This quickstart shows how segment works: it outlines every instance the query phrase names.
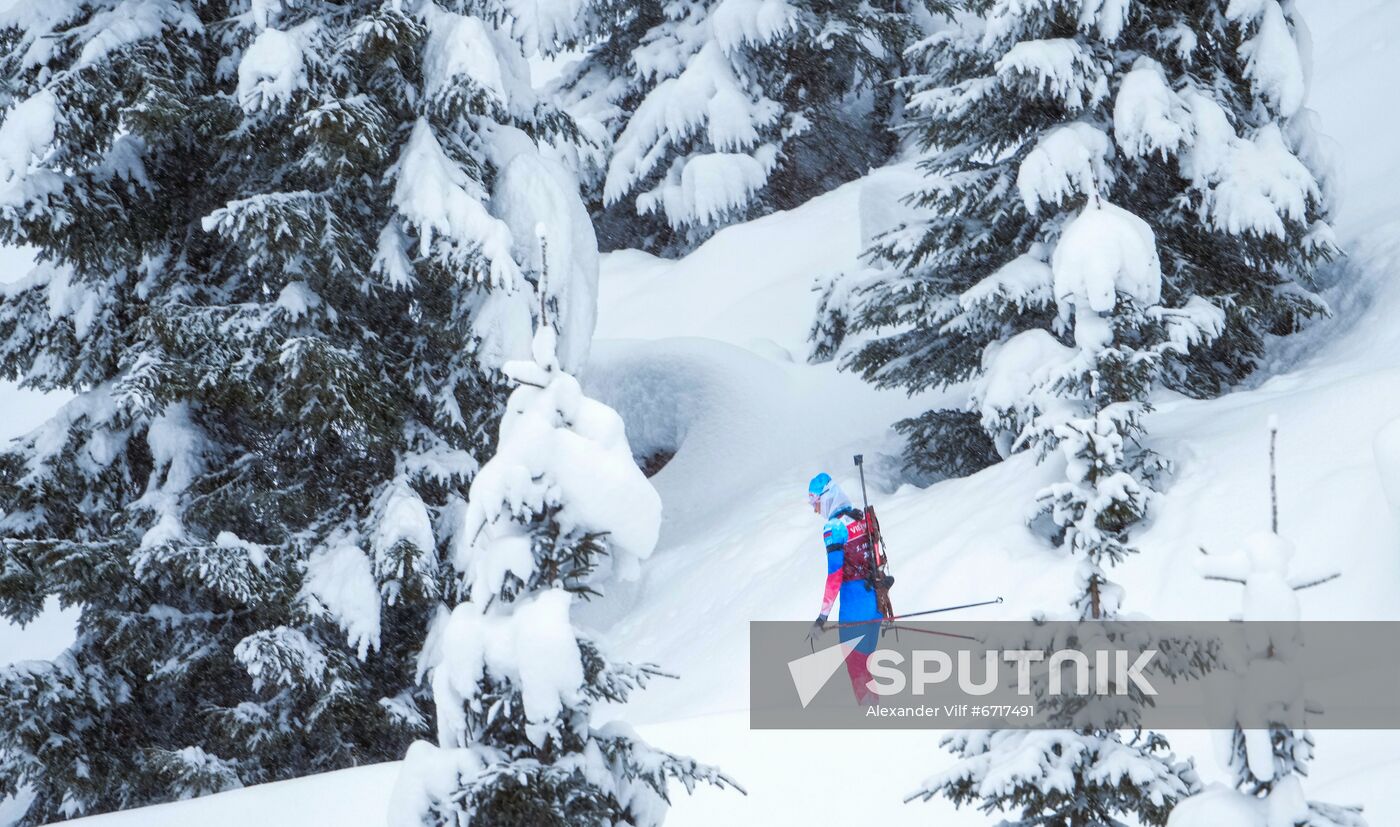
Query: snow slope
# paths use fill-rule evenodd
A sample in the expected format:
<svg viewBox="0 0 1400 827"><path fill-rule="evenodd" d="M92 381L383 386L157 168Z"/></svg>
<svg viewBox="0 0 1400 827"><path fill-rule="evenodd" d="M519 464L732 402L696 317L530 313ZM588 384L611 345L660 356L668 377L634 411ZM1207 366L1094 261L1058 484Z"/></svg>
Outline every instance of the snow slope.
<svg viewBox="0 0 1400 827"><path fill-rule="evenodd" d="M1143 554L1115 575L1128 587L1128 608L1163 618L1224 617L1239 605L1230 585L1202 583L1193 566L1199 544L1223 550L1267 521L1265 423L1271 414L1280 418L1282 528L1301 548L1299 565L1336 565L1348 573L1341 581L1303 594L1304 616L1317 619L1395 619L1400 609L1392 594L1400 582L1400 502L1386 501L1374 442L1378 431L1400 416L1400 287L1394 278L1400 271L1400 166L1393 145L1400 117L1374 103L1386 99L1400 63L1393 36L1400 31L1400 4L1369 1L1350 3L1304 3L1317 43L1312 104L1335 145L1342 200L1339 229L1349 251L1347 287L1332 295L1336 317L1279 349L1279 363L1257 386L1211 402L1164 400L1149 427L1159 447L1177 462L1177 476L1140 543ZM676 809L673 824L774 823L986 824L978 813L952 813L945 803L899 804L918 779L946 762L931 734L774 733L745 731L742 629L731 618L806 618L817 601L812 547L815 527L799 505L799 477L850 452L843 451L773 474L767 487L748 493L746 515L726 515L727 537L692 541L657 557L648 573L649 599L624 621L617 636L642 657L657 658L684 676L674 688L656 688L631 711L658 742L719 761L751 787L748 800L703 791ZM1030 541L1019 522L1028 494L1054 473L1020 458L970 478L882 497L882 515L900 577L894 599L932 605L1005 593L1001 616L1022 617L1029 608L1057 603L1064 582L1050 553ZM1319 732L1318 762L1307 789L1317 799L1365 804L1372 825L1400 823L1400 795L1386 782L1400 769L1400 737L1393 733ZM632 319L625 334L662 338L678 324L689 332L705 311L685 305L666 318L658 302L649 313ZM1222 777L1207 733L1175 733L1176 749L1196 756L1206 778ZM881 410L871 410L866 429L845 431L848 445L868 445L883 439ZM752 575L723 576L724 564L702 559L715 555L761 561ZM840 779L861 791L822 794L825 779ZM814 227L851 225L849 215L815 220ZM722 323L714 334L734 342L742 335ZM608 262L630 279L628 262ZM658 278L657 295L677 290ZM832 262L819 253L811 258L827 270ZM744 284L759 296L767 283ZM682 621L703 616L703 626Z"/></svg>
<svg viewBox="0 0 1400 827"><path fill-rule="evenodd" d="M294 825L298 827L346 827L350 825L381 825L399 764L392 762L241 789L203 798L79 819L63 823L91 827L233 827Z"/></svg>
<svg viewBox="0 0 1400 827"><path fill-rule="evenodd" d="M910 163L883 168L812 200L801 208L730 227L680 261L657 258L640 251L622 251L606 255L600 293L598 337L651 339L692 336L716 339L782 358L784 353L803 362L808 351L807 337L817 306L816 282L854 267L858 256L874 235L895 225L907 211L897 202L919 184L918 173Z"/></svg>
<svg viewBox="0 0 1400 827"><path fill-rule="evenodd" d="M990 819L938 803L905 805L901 799L946 760L934 733L752 732L747 728L747 622L759 619L809 619L819 606L822 571L815 518L804 506L805 481L818 470L829 469L852 491L850 454L865 452L896 569L895 607L912 609L1001 594L1008 602L976 616L1020 618L1035 608L1062 604L1069 587L1064 561L1029 536L1021 521L1031 492L1060 473L1021 456L972 477L920 489L899 485L889 422L934 403L877 391L829 367L802 364L817 279L853 266L864 239L893 220L890 201L917 182L908 166L880 170L793 211L727 229L678 263L625 251L604 258L598 341L585 381L591 394L621 411L638 454L676 453L653 480L666 506L660 545L636 583L620 584L580 617L622 656L655 662L682 679L658 682L618 713L656 744L720 764L750 791L679 795L669 825L788 824L975 825ZM1337 227L1351 256L1341 265L1349 278L1329 296L1337 315L1277 349L1277 362L1249 388L1210 402L1163 398L1148 427L1158 448L1176 462L1176 475L1139 544L1144 553L1114 574L1128 588L1126 608L1166 619L1227 617L1239 604L1232 586L1201 582L1193 566L1200 545L1224 551L1267 521L1265 421L1280 418L1281 528L1300 547L1298 566L1333 564L1347 573L1340 581L1302 594L1304 615L1314 619L1400 618L1400 491L1387 500L1382 474L1400 480L1400 456L1377 450L1376 436L1400 414L1400 186L1400 157L1393 148L1400 116L1376 103L1393 99L1393 79L1400 75L1400 4L1383 0L1300 0L1316 39L1313 106L1338 150L1343 204ZM268 827L379 827L395 765L379 765L89 820L92 827L262 824ZM1315 799L1365 804L1371 825L1400 824L1400 745L1400 733L1318 732L1318 763L1306 789ZM1222 777L1206 733L1174 733L1177 751L1196 756L1206 779Z"/></svg>

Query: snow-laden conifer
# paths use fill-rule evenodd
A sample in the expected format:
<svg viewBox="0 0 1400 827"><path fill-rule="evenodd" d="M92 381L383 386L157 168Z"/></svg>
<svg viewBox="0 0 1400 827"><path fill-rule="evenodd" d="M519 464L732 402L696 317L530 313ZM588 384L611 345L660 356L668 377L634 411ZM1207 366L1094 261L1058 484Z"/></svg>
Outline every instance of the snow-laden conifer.
<svg viewBox="0 0 1400 827"><path fill-rule="evenodd" d="M1030 525L1075 562L1075 595L1066 619L1093 625L1122 618L1123 593L1107 572L1135 551L1132 535L1148 513L1166 463L1149 448L1143 420L1159 387L1209 395L1254 368L1268 335L1286 333L1325 307L1308 288L1314 265L1334 251L1302 102L1301 64L1290 18L1276 2L1210 4L1205 15L1125 3L1020 3L990 0L971 5L977 17L922 44L929 73L911 81L932 184L919 201L934 217L886 234L874 253L890 270L864 275L842 311L853 329L876 334L846 362L877 383L919 389L971 379L968 408L1004 455L1030 449L1060 477L1037 494ZM1174 802L1194 791L1194 772L1171 756L1161 735L1139 730L1129 707L1120 721L1058 733L989 732L950 739L960 761L920 791L1012 816L1011 824L1163 823ZM903 423L916 444L945 440L953 417L930 415ZM1209 650L1182 645L1171 669L1195 673L1213 666Z"/></svg>
<svg viewBox="0 0 1400 827"><path fill-rule="evenodd" d="M1213 652L1188 641L1152 641L1137 630L1114 622L1133 618L1122 613L1123 589L1109 579L1108 570L1134 552L1131 532L1148 511L1160 462L1144 445L1142 399L1160 368L1162 356L1183 336L1200 334L1195 326L1181 332L1159 304L1162 276L1152 231L1142 220L1091 191L1089 203L1067 224L1048 267L1029 260L1018 265L1050 281L1059 321L1071 331L1073 345L1065 345L1046 329L1021 332L992 353L989 369L973 391L985 424L1004 435L1006 451L1025 446L1052 460L1065 476L1038 492L1030 523L1073 562L1074 594L1068 610L1047 612L1036 619L1078 622L1068 640L1030 640L1024 648L1050 651L1070 646L1087 649L1099 642L1109 648L1160 649L1169 675L1199 674L1213 666ZM1163 735L1140 728L1138 711L1145 700L1135 687L1127 687L1129 701L1106 708L1087 725L1080 698L1045 693L1042 679L1036 707L1071 728L1057 731L995 730L953 734L943 743L959 756L951 768L929 779L915 796L926 800L939 795L1007 817L1006 825L1092 825L1124 823L1163 824L1176 801L1196 791L1199 782L1190 763L1176 759Z"/></svg>
<svg viewBox="0 0 1400 827"><path fill-rule="evenodd" d="M505 372L516 384L500 427L496 453L480 470L454 532L453 563L463 600L435 621L425 662L431 677L438 722L436 744L420 740L410 748L391 803L391 823L397 827L428 825L660 825L668 807L668 782L733 784L715 769L652 748L622 724L594 725L594 708L604 702L620 703L658 673L654 667L617 662L570 618L572 604L595 594L606 575L629 577L654 548L660 524L661 500L633 460L619 415L583 394L576 379L559 366L555 330L543 323L534 337L532 360L507 363Z"/></svg>
<svg viewBox="0 0 1400 827"><path fill-rule="evenodd" d="M559 82L571 110L594 144L580 164L594 184L605 245L684 251L727 224L792 206L856 177L889 158L897 143L890 129L900 115L900 102L890 83L902 73L904 48L942 2L824 2L820 0L688 0L621 4L602 0L591 8L598 31L585 56Z"/></svg>
<svg viewBox="0 0 1400 827"><path fill-rule="evenodd" d="M529 352L543 223L555 273L547 296L561 331L559 355L567 367L583 364L592 325L597 249L574 180L552 156L574 135L568 120L532 90L526 55L567 41L581 21L575 3L330 2L60 0L8 4L0 14L0 241L36 247L40 261L28 278L6 286L0 306L0 371L32 388L76 394L56 416L0 454L0 607L10 621L34 618L48 595L81 609L76 642L55 661L11 666L0 678L0 794L30 789L29 824L399 757L413 738L432 729L432 711L416 670L427 622L455 597L445 555L472 476L489 451L506 390L498 367Z"/></svg>
<svg viewBox="0 0 1400 827"><path fill-rule="evenodd" d="M1312 282L1317 266L1335 252L1328 220L1330 196L1306 98L1305 34L1290 3L1211 1L1191 8L1120 2L975 0L958 26L933 34L914 49L921 71L906 79L911 126L925 149L928 185L915 199L930 215L880 237L871 252L872 272L853 274L849 285L831 290L816 331L822 355L832 355L846 329L861 334L862 343L842 355L845 365L880 385L917 391L1006 370L993 362L1028 355L1024 345L1009 346L1015 336L1031 331L1069 347L1075 335L1050 266L1073 228L1090 236L1116 208L1128 212L1153 235L1162 278L1153 303L1179 346L1165 350L1154 371L1156 383L1193 396L1213 396L1257 367L1269 336L1288 334L1326 309ZM915 449L957 437L968 418L955 412L933 412L901 423ZM1015 446L1015 428L985 422L1005 452ZM1134 236L1117 233L1094 245L1115 256Z"/></svg>

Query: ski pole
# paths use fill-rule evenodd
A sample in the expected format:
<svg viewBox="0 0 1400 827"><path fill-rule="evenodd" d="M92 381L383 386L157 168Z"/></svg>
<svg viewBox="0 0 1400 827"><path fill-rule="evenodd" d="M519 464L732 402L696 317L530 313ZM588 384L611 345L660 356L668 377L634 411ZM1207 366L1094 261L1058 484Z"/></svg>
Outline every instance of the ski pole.
<svg viewBox="0 0 1400 827"><path fill-rule="evenodd" d="M897 615L893 616L888 620L898 620L938 613L946 612L988 605L1000 604L1004 602L1002 597L998 596L995 599L959 605Z"/></svg>
<svg viewBox="0 0 1400 827"><path fill-rule="evenodd" d="M998 597L992 600L939 608L893 616L888 618L880 618L869 620L834 624L831 628L841 628L900 620L933 614L989 605L999 604L1003 602L1003 597Z"/></svg>

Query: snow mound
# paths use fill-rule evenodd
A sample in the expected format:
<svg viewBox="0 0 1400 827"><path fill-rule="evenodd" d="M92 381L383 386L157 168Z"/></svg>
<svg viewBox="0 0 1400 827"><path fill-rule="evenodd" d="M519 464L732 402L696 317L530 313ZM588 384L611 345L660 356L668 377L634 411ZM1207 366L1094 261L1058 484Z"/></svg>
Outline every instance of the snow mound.
<svg viewBox="0 0 1400 827"><path fill-rule="evenodd" d="M776 446L767 442L766 425L772 422L775 406L781 406L788 377L779 365L738 347L700 339L679 339L654 342L603 341L596 344L584 385L585 392L617 411L627 426L627 437L636 459L674 455L651 481L666 503L666 530L683 530L709 512L724 508L750 485L758 483L767 467L765 455Z"/></svg>
<svg viewBox="0 0 1400 827"><path fill-rule="evenodd" d="M1161 293L1161 266L1152 230L1141 218L1112 204L1102 202L1090 204L1066 226L1052 256L1055 296L1060 302L1077 306L1081 301L1098 314L1114 310L1120 292L1144 306L1156 305Z"/></svg>
<svg viewBox="0 0 1400 827"><path fill-rule="evenodd" d="M245 827L250 824L280 827L379 827L385 823L390 793L400 762L373 765L250 787L205 797L72 820L63 823L75 827L185 827L195 824L205 827Z"/></svg>
<svg viewBox="0 0 1400 827"><path fill-rule="evenodd" d="M578 704L584 680L582 657L568 618L573 595L561 589L552 589L516 603L513 612L483 613L480 605L467 601L455 607L445 629L442 650L443 659L433 671L433 690L438 715L439 743L446 745L459 744L466 740L467 724L463 703L477 696L479 682L487 674L520 687L525 716L532 723L546 722L558 716L565 706Z"/></svg>
<svg viewBox="0 0 1400 827"><path fill-rule="evenodd" d="M1168 827L1262 827L1265 823L1265 802L1219 784L1213 784L1203 792L1186 799L1174 808L1168 821Z"/></svg>
<svg viewBox="0 0 1400 827"><path fill-rule="evenodd" d="M267 110L287 100L306 84L303 48L297 34L269 28L262 31L244 53L238 68L237 100L245 110L251 112Z"/></svg>
<svg viewBox="0 0 1400 827"><path fill-rule="evenodd" d="M921 176L911 164L886 167L816 198L801 207L723 229L684 259L673 261L630 250L607 254L602 259L597 334L600 338L645 339L699 336L747 347L757 335L770 340L792 355L808 353L808 334L820 298L813 288L838 274L859 269L861 253L875 235L907 219L911 213L898 202L921 183Z"/></svg>

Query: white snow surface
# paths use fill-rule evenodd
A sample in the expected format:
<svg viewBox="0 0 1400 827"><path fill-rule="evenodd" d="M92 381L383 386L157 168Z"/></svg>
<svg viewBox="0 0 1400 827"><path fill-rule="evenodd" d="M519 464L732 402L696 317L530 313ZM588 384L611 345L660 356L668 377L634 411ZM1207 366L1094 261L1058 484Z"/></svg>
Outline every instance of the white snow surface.
<svg viewBox="0 0 1400 827"><path fill-rule="evenodd" d="M297 33L268 28L261 31L245 51L239 64L237 97L242 108L250 112L266 110L286 101L305 84L305 71L303 49Z"/></svg>
<svg viewBox="0 0 1400 827"><path fill-rule="evenodd" d="M1145 308L1157 304L1161 293L1161 265L1153 232L1146 222L1132 213L1105 201L1091 199L1090 203L1066 225L1052 255L1054 294L1063 311L1072 308L1086 308L1102 314L1113 310L1121 293Z"/></svg>
<svg viewBox="0 0 1400 827"><path fill-rule="evenodd" d="M313 612L323 611L334 617L347 637L348 644L355 647L362 660L371 648L378 648L380 636L380 595L369 558L356 542L356 537L338 532L324 547L314 552L309 560L301 597Z"/></svg>
<svg viewBox="0 0 1400 827"><path fill-rule="evenodd" d="M1038 213L1041 203L1057 205L1073 194L1098 194L1108 182L1109 170L1107 162L1113 151L1110 140L1104 132L1086 123L1076 122L1047 132L1018 167L1017 186L1027 210L1033 215Z"/></svg>
<svg viewBox="0 0 1400 827"><path fill-rule="evenodd" d="M1168 822L1168 827L1265 827L1264 812L1266 802L1246 795L1222 784L1217 783L1212 785L1200 794L1174 808Z"/></svg>
<svg viewBox="0 0 1400 827"><path fill-rule="evenodd" d="M1169 87L1162 66L1150 58L1142 57L1123 78L1115 101L1113 115L1114 133L1120 146L1130 155L1141 156L1157 152L1165 156L1174 152L1188 138L1182 122L1184 115L1179 100Z"/></svg>
<svg viewBox="0 0 1400 827"><path fill-rule="evenodd" d="M397 179L393 202L399 213L419 234L420 254L429 255L435 236L456 248L473 250L479 247L489 263L492 286L509 288L520 284L518 268L511 255L512 241L509 228L485 209L480 185L448 158L427 120L419 118L392 172Z"/></svg>
<svg viewBox="0 0 1400 827"><path fill-rule="evenodd" d="M343 827L362 824L385 825L382 814L388 811L389 794L401 764L396 762L360 767L339 772L244 788L215 796L79 819L72 822L92 827L185 827L197 823L204 827L233 827L237 825L295 825L299 827Z"/></svg>
<svg viewBox="0 0 1400 827"><path fill-rule="evenodd" d="M577 371L586 364L596 322L599 263L596 237L590 216L578 195L579 185L576 176L561 164L536 152L534 143L522 131L498 127L494 142L497 165L501 170L493 188L491 209L511 230L515 258L527 271L544 275L545 290L553 304L551 320L559 332L559 360L564 370Z"/></svg>
<svg viewBox="0 0 1400 827"><path fill-rule="evenodd" d="M557 717L566 705L578 704L584 675L580 649L568 617L573 595L562 589L551 589L515 603L510 612L483 611L482 605L468 601L456 606L446 624L442 642L442 660L433 668L433 693L438 716L438 743L443 749L467 748L465 704L477 698L479 681L486 672L519 686L525 715L530 724L541 724Z"/></svg>
<svg viewBox="0 0 1400 827"><path fill-rule="evenodd" d="M878 233L891 228L909 214L898 206L899 199L921 185L920 175L911 163L887 167L812 200L801 209L777 213L720 230L716 237L679 261L662 259L634 249L606 255L598 315L599 339L695 337L717 340L767 354L784 354L800 361L808 351L807 335L819 301L815 285L856 267L859 254Z"/></svg>
<svg viewBox="0 0 1400 827"><path fill-rule="evenodd" d="M1167 827L1294 827L1307 817L1308 811L1301 784L1295 775L1276 785L1268 799L1254 798L1221 784L1213 784L1199 795L1183 803L1174 809L1169 818Z"/></svg>
<svg viewBox="0 0 1400 827"><path fill-rule="evenodd" d="M677 791L668 825L773 824L983 825L996 819L936 802L903 805L903 797L950 762L933 732L758 732L747 729L747 622L756 619L809 619L819 608L824 571L817 520L804 506L805 481L825 469L853 491L849 455L863 450L896 574L895 607L913 609L1001 594L1007 601L977 618L1018 618L1066 603L1071 579L1061 561L1025 531L1024 504L1059 472L1020 455L974 476L921 489L898 485L889 423L937 402L877 391L829 367L801 365L818 279L853 268L870 220L889 220L862 191L888 192L919 183L907 165L883 169L794 210L726 229L681 261L663 261L633 251L609 254L602 264L598 336L583 382L585 391L622 414L634 453L676 452L652 481L665 507L659 542L636 581L608 584L605 598L573 611L618 656L655 662L682 679L656 683L624 708L603 711L634 724L648 742L720 765L750 792ZM1400 401L1400 202L1400 162L1392 149L1400 115L1384 106L1400 68L1400 5L1382 0L1298 0L1318 44L1310 105L1340 156L1338 235L1349 253L1345 286L1328 294L1336 316L1273 348L1273 363L1247 387L1212 402L1162 396L1147 423L1154 447L1177 464L1138 543L1142 553L1113 573L1125 589L1125 608L1165 619L1226 618L1241 604L1238 585L1200 580L1198 546L1227 555L1268 524L1267 421L1278 418L1280 532L1294 544L1293 572L1335 566L1343 578L1296 594L1309 620L1399 619L1400 506L1394 498ZM397 768L394 764L359 768L76 822L87 827L243 827L382 827ZM1320 731L1307 795L1323 801L1363 804L1372 825L1400 824L1400 734ZM1178 809L1172 825L1235 827L1266 822L1258 806L1215 788ZM1206 781L1226 780L1206 732L1172 732L1174 751L1195 756ZM824 778L841 778L860 794L813 794ZM1025 55L1026 65L1052 70L1048 55Z"/></svg>

